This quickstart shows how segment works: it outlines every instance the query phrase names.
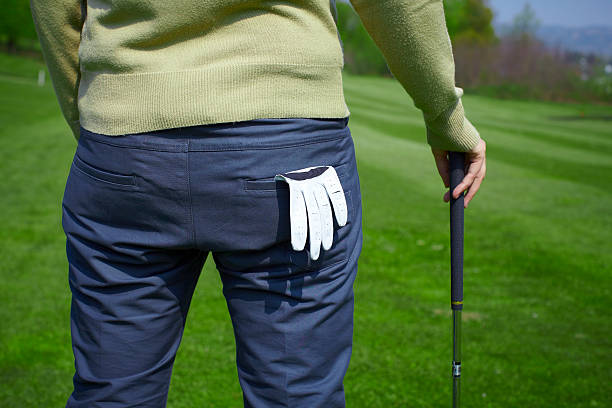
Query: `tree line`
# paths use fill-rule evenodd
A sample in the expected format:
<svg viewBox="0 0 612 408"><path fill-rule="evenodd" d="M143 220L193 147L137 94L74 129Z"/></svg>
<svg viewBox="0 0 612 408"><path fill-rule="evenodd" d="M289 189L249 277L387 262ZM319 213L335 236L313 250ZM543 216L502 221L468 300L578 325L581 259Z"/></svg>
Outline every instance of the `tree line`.
<svg viewBox="0 0 612 408"><path fill-rule="evenodd" d="M493 13L486 0L444 0L444 8L447 26L452 45L455 62L457 84L467 92L505 98L535 99L557 101L582 101L612 103L612 75L605 72L607 63L603 58L592 54L586 55L547 46L534 35L540 23L529 3L515 17L510 31L503 33L496 33L492 25ZM361 23L360 19L350 5L338 2L338 26L343 43L346 71L354 74L392 76L383 56Z"/></svg>

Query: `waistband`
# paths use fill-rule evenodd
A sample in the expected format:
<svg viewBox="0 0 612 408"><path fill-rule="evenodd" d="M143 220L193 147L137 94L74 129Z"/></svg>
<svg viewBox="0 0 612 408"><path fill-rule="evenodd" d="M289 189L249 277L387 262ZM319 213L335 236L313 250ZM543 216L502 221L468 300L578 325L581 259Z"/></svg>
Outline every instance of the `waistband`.
<svg viewBox="0 0 612 408"><path fill-rule="evenodd" d="M348 125L350 115L343 118L265 118L234 122L230 122L182 127L114 136L92 132L80 126L80 138L110 145L129 148L175 152L200 151L218 151L277 148L309 144L350 136Z"/></svg>

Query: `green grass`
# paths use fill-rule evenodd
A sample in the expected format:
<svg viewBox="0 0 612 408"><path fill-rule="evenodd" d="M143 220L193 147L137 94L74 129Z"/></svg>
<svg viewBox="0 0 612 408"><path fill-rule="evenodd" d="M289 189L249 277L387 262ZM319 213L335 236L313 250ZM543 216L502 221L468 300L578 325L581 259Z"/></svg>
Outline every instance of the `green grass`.
<svg viewBox="0 0 612 408"><path fill-rule="evenodd" d="M30 58L18 57L13 56L13 55L0 52L0 76L8 76L13 78L2 78L5 79L14 79L37 80L38 75L38 71L42 69L46 71L46 67L42 61Z"/></svg>
<svg viewBox="0 0 612 408"><path fill-rule="evenodd" d="M610 324L612 255L612 126L607 121L558 119L563 116L612 114L610 107L512 101L465 95L465 110L488 144L488 176L466 213L465 274L462 395L465 407L606 407L612 405L612 329ZM349 124L356 144L364 207L364 244L356 286L354 352L345 383L347 407L449 407L451 344L449 304L449 254L448 205L442 202L443 189L426 143L422 118L401 86L393 80L345 75L346 98L352 114ZM69 292L63 233L60 226L61 200L69 166L76 145L60 114L51 84L38 88L34 75L30 81L0 75L0 146L4 155L0 163L0 282L0 407L62 407L71 389L73 364L69 330ZM241 407L242 401L234 363L234 339L218 275L210 261L206 266L193 299L186 331L175 365L169 399L169 407ZM7 62L16 68L37 70L39 65L22 60ZM4 70L8 57L0 56Z"/></svg>

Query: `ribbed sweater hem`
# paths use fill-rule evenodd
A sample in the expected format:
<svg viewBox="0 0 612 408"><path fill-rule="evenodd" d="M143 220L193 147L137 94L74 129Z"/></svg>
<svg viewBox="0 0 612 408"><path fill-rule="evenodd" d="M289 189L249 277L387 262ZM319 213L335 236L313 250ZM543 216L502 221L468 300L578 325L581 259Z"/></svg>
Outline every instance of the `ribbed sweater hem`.
<svg viewBox="0 0 612 408"><path fill-rule="evenodd" d="M123 74L111 74L82 71L79 89L79 106L80 125L89 131L109 135L119 135L188 126L249 120L260 118L282 118L297 117L320 118L341 118L349 116L350 112L344 98L342 82L342 65L315 65L272 63L207 66L201 69L169 72L154 72Z"/></svg>

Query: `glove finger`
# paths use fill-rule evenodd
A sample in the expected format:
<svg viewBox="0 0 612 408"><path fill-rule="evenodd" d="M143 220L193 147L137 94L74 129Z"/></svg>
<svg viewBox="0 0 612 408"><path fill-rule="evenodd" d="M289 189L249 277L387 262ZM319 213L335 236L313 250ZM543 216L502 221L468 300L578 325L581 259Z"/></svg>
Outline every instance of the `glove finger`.
<svg viewBox="0 0 612 408"><path fill-rule="evenodd" d="M334 168L330 167L326 172L327 174L324 180L324 186L331 201L336 219L339 226L344 226L347 221L348 213L345 195L341 184Z"/></svg>
<svg viewBox="0 0 612 408"><path fill-rule="evenodd" d="M306 210L308 214L308 220L309 232L308 230L310 245L310 255L313 260L317 260L320 254L321 240L321 224L320 213L313 188L305 188L303 192L306 204Z"/></svg>
<svg viewBox="0 0 612 408"><path fill-rule="evenodd" d="M325 188L321 185L317 184L315 188L315 196L320 213L321 225L321 240L323 249L328 251L331 247L333 242L333 217L331 207Z"/></svg>
<svg viewBox="0 0 612 408"><path fill-rule="evenodd" d="M291 238L292 248L297 251L300 251L304 249L306 243L307 233L307 221L306 208L302 191L290 183L290 216Z"/></svg>

